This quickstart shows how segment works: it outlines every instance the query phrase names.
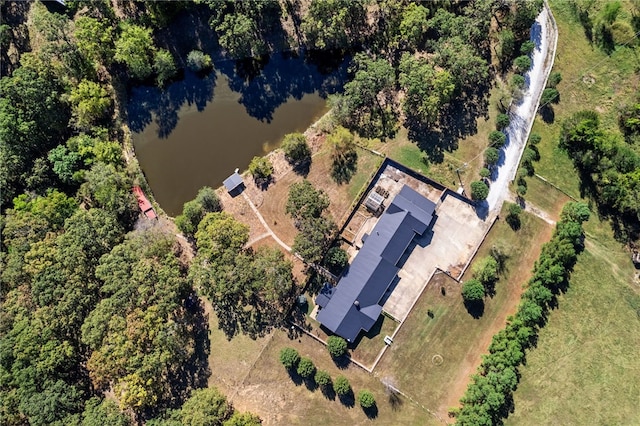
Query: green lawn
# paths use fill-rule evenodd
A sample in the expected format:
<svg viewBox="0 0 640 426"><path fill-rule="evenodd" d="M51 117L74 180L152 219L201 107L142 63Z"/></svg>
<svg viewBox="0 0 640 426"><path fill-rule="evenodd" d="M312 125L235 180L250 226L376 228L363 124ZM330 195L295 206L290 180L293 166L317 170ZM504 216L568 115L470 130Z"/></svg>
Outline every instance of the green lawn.
<svg viewBox="0 0 640 426"><path fill-rule="evenodd" d="M559 297L558 308L551 312L548 323L540 332L537 347L528 353L526 366L521 368L522 377L514 395L515 411L508 419L507 424L517 425L596 424L640 424L638 397L640 393L640 359L637 354L640 343L640 285L635 279L629 253L614 238L609 224L594 217L585 225L586 249L580 256L571 278L568 291ZM560 35L554 71L562 72L563 80L558 87L562 100L555 108L555 122L551 124L536 120L533 131L541 134L543 138L539 146L542 160L534 165L537 172L575 197L581 196L579 178L569 158L557 148L559 131L563 119L582 109L594 109L599 112L604 127L617 131L617 107L637 96L639 58L624 47L608 56L586 41L582 26L575 21L570 12L569 1L554 0L551 5L559 27ZM532 177L526 198L554 213L561 198L542 183ZM628 12L629 2L623 2L623 14Z"/></svg>
<svg viewBox="0 0 640 426"><path fill-rule="evenodd" d="M631 285L634 271L629 255L613 240L606 224L593 219L588 224L586 250L580 256L571 278L568 292L559 298L559 307L551 313L549 322L540 333L537 348L528 353L526 366L520 369L522 376L515 396L515 413L510 416L507 423L513 425L556 425L560 424L593 425L623 425L640 424L640 411L637 406L640 393L640 358L637 353L640 346L640 297L637 284Z"/></svg>
<svg viewBox="0 0 640 426"><path fill-rule="evenodd" d="M551 227L541 220L526 213L522 215L522 228L516 233L503 221L497 221L475 259L486 256L494 245L509 255L505 267L505 272L496 285L495 297L486 299L482 316L478 320L470 315L462 301L459 284L444 274L436 274L423 293L374 372L383 377L393 377L399 388L429 409L437 412L445 419L448 407L455 405L464 392L469 377L475 370L487 348L493 334L503 327L507 315L513 313L520 297L521 287L528 279L533 263L538 257L541 243L550 238Z"/></svg>

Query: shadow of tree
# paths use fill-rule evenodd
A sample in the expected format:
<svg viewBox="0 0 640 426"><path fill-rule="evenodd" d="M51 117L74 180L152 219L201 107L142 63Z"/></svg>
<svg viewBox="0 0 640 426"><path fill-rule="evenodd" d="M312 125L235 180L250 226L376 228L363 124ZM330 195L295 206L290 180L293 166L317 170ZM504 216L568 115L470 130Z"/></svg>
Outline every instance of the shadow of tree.
<svg viewBox="0 0 640 426"><path fill-rule="evenodd" d="M397 411L400 410L403 403L403 401L400 397L399 393L395 391L389 389L388 396L389 403L393 411Z"/></svg>
<svg viewBox="0 0 640 426"><path fill-rule="evenodd" d="M321 391L325 398L326 398L333 401L336 397L336 394L333 388L331 383L329 383L329 384L325 386L321 386Z"/></svg>
<svg viewBox="0 0 640 426"><path fill-rule="evenodd" d="M343 395L338 395L338 397L341 403L346 407L350 408L354 407L355 403L355 396L352 389L349 389L349 392Z"/></svg>
<svg viewBox="0 0 640 426"><path fill-rule="evenodd" d="M482 301L464 301L464 305L467 310L467 311L474 319L478 319L481 318L484 312L485 304L484 306L484 301L480 300Z"/></svg>
<svg viewBox="0 0 640 426"><path fill-rule="evenodd" d="M334 159L331 170L331 176L336 183L341 184L348 183L357 170L357 152L355 151L348 152Z"/></svg>
<svg viewBox="0 0 640 426"><path fill-rule="evenodd" d="M376 404L375 403L372 407L366 408L363 407L363 411L367 417L367 418L372 419L373 419L377 418L378 414L378 408Z"/></svg>

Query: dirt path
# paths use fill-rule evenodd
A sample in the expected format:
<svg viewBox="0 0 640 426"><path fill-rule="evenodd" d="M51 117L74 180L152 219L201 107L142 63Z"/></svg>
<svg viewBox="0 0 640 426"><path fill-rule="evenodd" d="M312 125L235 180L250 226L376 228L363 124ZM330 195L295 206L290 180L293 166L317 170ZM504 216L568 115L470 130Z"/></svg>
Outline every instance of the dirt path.
<svg viewBox="0 0 640 426"><path fill-rule="evenodd" d="M281 246L288 252L291 252L291 247L284 243L272 230L262 216L247 194L244 191L242 194L246 201L270 236ZM261 236L257 239L263 238L267 236Z"/></svg>
<svg viewBox="0 0 640 426"><path fill-rule="evenodd" d="M533 204L529 201L524 201L524 205L520 204L516 198L513 193L509 192L505 200L521 205L525 211L530 213L534 215L543 220L549 224L555 226L556 222L549 213Z"/></svg>

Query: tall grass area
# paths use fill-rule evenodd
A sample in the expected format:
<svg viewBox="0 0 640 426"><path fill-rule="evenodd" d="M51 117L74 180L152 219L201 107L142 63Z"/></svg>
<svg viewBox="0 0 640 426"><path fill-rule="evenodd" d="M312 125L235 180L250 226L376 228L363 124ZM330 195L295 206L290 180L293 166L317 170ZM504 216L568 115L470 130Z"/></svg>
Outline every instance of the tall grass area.
<svg viewBox="0 0 640 426"><path fill-rule="evenodd" d="M550 313L548 324L541 330L536 347L527 354L527 365L521 368L521 380L514 395L515 411L507 420L508 425L594 424L640 424L638 397L640 393L640 358L636 355L640 344L640 288L635 282L634 270L628 251L614 239L610 224L593 216L585 225L585 250L578 258L567 292L558 298L558 307ZM618 107L634 99L638 92L640 57L628 47L619 47L609 55L587 41L583 28L572 13L569 1L551 0L551 7L559 28L558 48L554 71L562 72L563 80L558 86L562 100L555 107L555 122L548 124L537 118L533 130L543 137L539 146L541 161L534 164L536 172L575 197L581 196L579 178L568 156L557 148L560 127L563 120L578 111L586 109L596 110L600 115L602 127L617 132ZM525 199L544 206L548 191L537 190L528 192ZM623 2L622 14L629 14L629 2ZM596 7L601 7L607 2L596 2ZM533 183L540 190L542 184Z"/></svg>
<svg viewBox="0 0 640 426"><path fill-rule="evenodd" d="M629 47L619 47L609 55L586 38L584 28L578 21L572 9L573 0L551 0L550 5L558 26L559 36L553 72L560 72L563 78L557 87L560 94L560 102L554 106L554 121L546 124L539 115L535 121L532 131L541 135L542 140L538 147L541 156L540 161L534 163L535 171L576 198L580 197L580 184L578 176L568 155L558 148L558 137L563 120L577 112L586 109L593 109L600 113L603 127L617 131L617 107L635 98L638 92L638 84L640 80L636 72L640 67L640 56ZM533 194L527 194L526 198L537 204L541 200ZM623 13L628 13L628 2L623 2ZM596 2L594 7L601 7L607 2Z"/></svg>

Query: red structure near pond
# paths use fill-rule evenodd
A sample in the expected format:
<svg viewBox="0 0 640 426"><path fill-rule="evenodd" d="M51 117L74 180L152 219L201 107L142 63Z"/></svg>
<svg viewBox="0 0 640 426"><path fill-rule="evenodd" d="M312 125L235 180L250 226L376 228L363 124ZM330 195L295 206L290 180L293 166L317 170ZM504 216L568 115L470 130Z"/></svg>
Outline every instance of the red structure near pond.
<svg viewBox="0 0 640 426"><path fill-rule="evenodd" d="M151 204L140 187L135 185L132 189L133 194L136 196L139 206L142 212L147 218L152 219L157 219L157 216Z"/></svg>

